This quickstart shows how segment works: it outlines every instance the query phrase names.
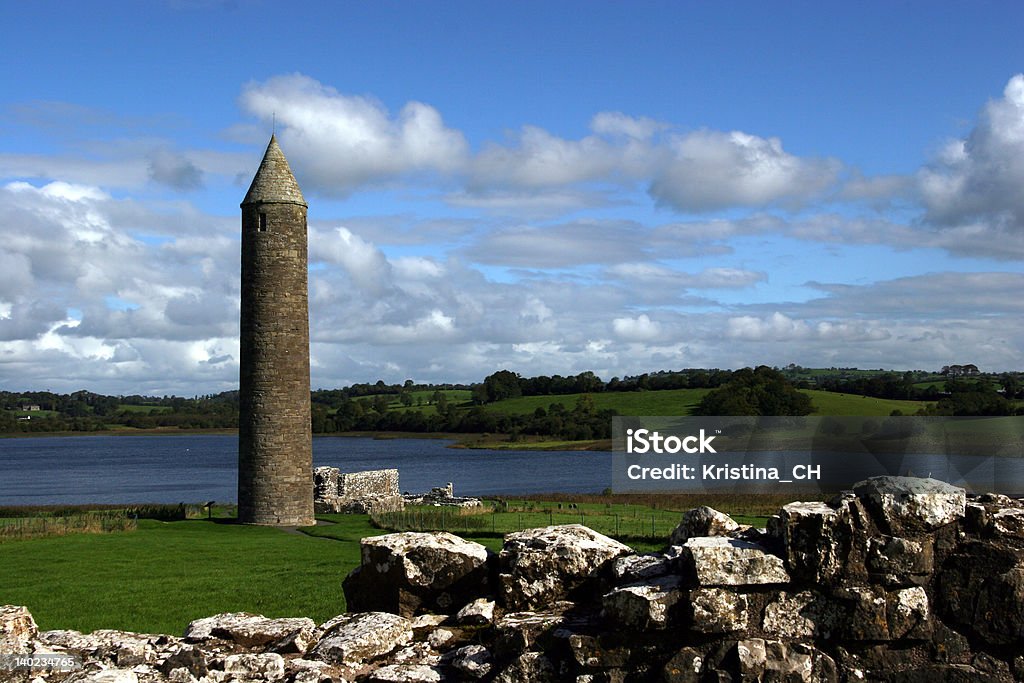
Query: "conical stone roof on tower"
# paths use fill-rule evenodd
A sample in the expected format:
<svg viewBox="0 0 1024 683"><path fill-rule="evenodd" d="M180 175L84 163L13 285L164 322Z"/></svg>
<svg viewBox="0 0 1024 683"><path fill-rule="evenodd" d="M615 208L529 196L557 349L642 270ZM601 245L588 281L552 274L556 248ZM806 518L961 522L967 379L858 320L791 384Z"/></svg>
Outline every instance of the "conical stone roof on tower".
<svg viewBox="0 0 1024 683"><path fill-rule="evenodd" d="M261 164L255 175L248 191L241 205L257 203L294 203L307 206L299 186L281 149L276 139L276 135L272 135Z"/></svg>

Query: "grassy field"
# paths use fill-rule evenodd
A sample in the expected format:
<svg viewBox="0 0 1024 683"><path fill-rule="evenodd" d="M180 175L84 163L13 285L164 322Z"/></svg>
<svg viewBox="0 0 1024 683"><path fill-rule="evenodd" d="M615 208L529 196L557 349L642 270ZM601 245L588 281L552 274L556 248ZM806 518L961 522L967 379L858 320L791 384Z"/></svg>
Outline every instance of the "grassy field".
<svg viewBox="0 0 1024 683"><path fill-rule="evenodd" d="M849 416L889 416L893 410L900 410L906 415L912 415L927 404L926 402L885 399L813 390L802 390L811 397L815 410L814 415Z"/></svg>
<svg viewBox="0 0 1024 683"><path fill-rule="evenodd" d="M648 416L690 415L709 389L677 389L656 391L597 393L591 395L597 409L614 409L621 415ZM816 415L886 416L898 409L909 415L924 406L925 402L883 399L813 390L801 390L811 397ZM547 410L552 403L561 403L567 410L572 410L581 395L576 393L558 396L534 396L509 399L486 406L489 411L510 414L532 414L539 406Z"/></svg>
<svg viewBox="0 0 1024 683"><path fill-rule="evenodd" d="M137 531L96 535L86 534L0 542L0 604L27 605L42 629L66 628L87 631L102 628L180 634L192 619L230 611L247 611L272 616L309 616L320 622L346 610L340 582L359 562L358 538L383 533L371 526L366 516L345 516L334 529L351 542L337 543L274 529L200 520L173 522L139 520Z"/></svg>

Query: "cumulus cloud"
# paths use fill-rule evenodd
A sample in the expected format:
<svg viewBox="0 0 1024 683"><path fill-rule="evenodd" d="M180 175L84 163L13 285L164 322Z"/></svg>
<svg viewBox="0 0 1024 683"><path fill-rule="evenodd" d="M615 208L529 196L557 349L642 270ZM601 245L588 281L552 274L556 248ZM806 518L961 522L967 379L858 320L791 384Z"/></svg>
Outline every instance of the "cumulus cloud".
<svg viewBox="0 0 1024 683"><path fill-rule="evenodd" d="M0 381L9 384L20 376L37 378L55 377L66 389L69 384L141 376L134 374L164 368L170 376L187 374L190 366L167 366L162 359L170 346L237 336L237 275L238 243L222 234L218 220L187 213L190 226L181 230L182 215L155 214L127 200L116 200L97 187L59 181L39 186L17 181L0 188L0 199L8 208L8 220L0 224L0 238L6 246L0 261L0 300L8 304L9 315L0 321ZM145 242L128 234L142 223L162 239Z"/></svg>
<svg viewBox="0 0 1024 683"><path fill-rule="evenodd" d="M932 164L921 171L918 177L920 192L925 204L927 220L939 226L959 226L981 223L989 227L1018 233L1024 229L1024 196L1020 191L1024 184L1024 74L1018 74L1009 80L1001 98L989 102L983 109L976 124L966 138L949 142Z"/></svg>
<svg viewBox="0 0 1024 683"><path fill-rule="evenodd" d="M626 317L613 319L612 326L614 334L621 339L632 341L650 341L659 337L661 333L661 325L657 322L652 320L644 313L634 318Z"/></svg>
<svg viewBox="0 0 1024 683"><path fill-rule="evenodd" d="M391 180L405 173L423 171L449 172L461 168L468 152L467 144L461 132L448 128L435 108L421 102L408 102L394 117L380 102L365 96L345 95L306 76L295 74L272 78L262 83L251 83L242 91L241 104L245 110L268 121L275 115L279 126L282 145L286 147L291 164L301 170L303 183L328 194L346 194L356 187L364 184Z"/></svg>
<svg viewBox="0 0 1024 683"><path fill-rule="evenodd" d="M354 286L378 294L387 289L391 283L391 265L378 248L353 233L345 227L338 227L332 231L324 232L315 232L310 239L310 259L313 263L322 262L341 266Z"/></svg>
<svg viewBox="0 0 1024 683"><path fill-rule="evenodd" d="M707 130L674 133L671 124L618 112L599 112L590 119L590 133L578 138L561 137L537 125L524 125L501 140L486 141L474 154L461 131L447 127L439 110L426 103L408 102L396 115L371 97L346 94L304 75L294 74L248 84L240 97L243 110L267 120L276 115L282 142L304 183L328 194L346 195L358 186L390 182L417 173L435 173L461 183L462 187L448 194L449 203L504 209L508 201L537 210L570 209L602 202L591 185L605 188L645 186L658 203L684 212L701 212L730 207L800 203L818 196L835 183L841 165L832 159L803 159L785 152L778 138L764 138L739 131L725 132Z"/></svg>
<svg viewBox="0 0 1024 683"><path fill-rule="evenodd" d="M779 139L760 137L740 132L699 131L671 138L668 161L658 170L651 183L650 193L658 202L686 211L704 211L735 206L759 206L782 202L801 202L811 199L835 183L841 166L836 160L801 159L785 152Z"/></svg>

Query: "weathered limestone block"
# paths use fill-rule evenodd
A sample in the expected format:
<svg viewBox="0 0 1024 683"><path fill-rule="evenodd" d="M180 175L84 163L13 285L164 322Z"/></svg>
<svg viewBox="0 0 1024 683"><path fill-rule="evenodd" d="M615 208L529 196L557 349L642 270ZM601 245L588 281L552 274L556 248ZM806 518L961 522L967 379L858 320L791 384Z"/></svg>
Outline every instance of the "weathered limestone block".
<svg viewBox="0 0 1024 683"><path fill-rule="evenodd" d="M778 521L772 526L772 533L780 537L785 548L787 568L794 579L818 583L833 581L842 573L850 547L850 532L845 513L821 502L797 502L786 505L781 509Z"/></svg>
<svg viewBox="0 0 1024 683"><path fill-rule="evenodd" d="M488 550L481 544L465 540L446 532L423 533L405 532L361 539L361 565L345 579L343 586L349 609L355 611L387 611L409 617L423 609L450 613L487 592Z"/></svg>
<svg viewBox="0 0 1024 683"><path fill-rule="evenodd" d="M167 636L143 634L104 629L95 631L89 634L83 634L77 631L63 630L43 632L38 634L38 641L48 647L55 648L99 661L108 662L122 668L128 668L142 664L154 663L159 655L157 648L158 644L166 651L171 651L177 646L177 639Z"/></svg>
<svg viewBox="0 0 1024 683"><path fill-rule="evenodd" d="M1005 508L997 511L990 515L988 521L988 527L992 535L996 537L1006 537L1024 539L1024 509L1018 508Z"/></svg>
<svg viewBox="0 0 1024 683"><path fill-rule="evenodd" d="M849 640L886 641L901 639L922 640L930 637L932 630L931 612L927 595L922 587L907 588L889 592L877 587L850 587L836 592L835 597L845 602L847 611L839 628L840 636Z"/></svg>
<svg viewBox="0 0 1024 683"><path fill-rule="evenodd" d="M727 633L746 629L748 621L748 597L730 590L719 588L698 588L690 592L690 601L692 612L692 629L704 633Z"/></svg>
<svg viewBox="0 0 1024 683"><path fill-rule="evenodd" d="M866 566L872 579L890 586L903 585L910 583L922 585L927 582L934 569L933 543L929 537L918 541L889 536L878 538L868 538L867 543L867 551Z"/></svg>
<svg viewBox="0 0 1024 683"><path fill-rule="evenodd" d="M276 681L285 677L285 661L281 655L274 653L265 653L263 654L237 654L226 657L224 661L224 671L237 677L263 681Z"/></svg>
<svg viewBox="0 0 1024 683"><path fill-rule="evenodd" d="M498 673L494 679L495 683L553 683L558 680L556 669L550 660L541 652L526 652L517 658L505 669Z"/></svg>
<svg viewBox="0 0 1024 683"><path fill-rule="evenodd" d="M309 659L320 660L343 665L358 665L390 653L398 647L408 644L412 640L413 632L410 621L400 616L385 612L371 612L342 615L331 620L331 624L309 655Z"/></svg>
<svg viewBox="0 0 1024 683"><path fill-rule="evenodd" d="M170 676L175 670L182 669L188 672L192 677L199 679L206 675L209 669L210 659L206 652L199 647L192 645L177 646L164 660L159 667L164 674Z"/></svg>
<svg viewBox="0 0 1024 683"><path fill-rule="evenodd" d="M441 650L446 648L451 642L455 640L457 636L452 630L445 628L437 628L428 634L427 644L435 650Z"/></svg>
<svg viewBox="0 0 1024 683"><path fill-rule="evenodd" d="M630 650L621 644L609 647L604 644L601 637L593 635L572 633L569 637L567 642L575 660L580 666L593 669L607 669L624 667L628 665L630 657Z"/></svg>
<svg viewBox="0 0 1024 683"><path fill-rule="evenodd" d="M880 476L860 482L854 486L854 492L873 516L876 522L884 532L893 535L931 530L965 517L966 493L963 489L938 480L908 477Z"/></svg>
<svg viewBox="0 0 1024 683"><path fill-rule="evenodd" d="M464 646L454 652L451 661L452 666L470 678L479 679L487 675L491 670L493 663L493 659L486 647L478 644Z"/></svg>
<svg viewBox="0 0 1024 683"><path fill-rule="evenodd" d="M672 656L664 666L662 670L662 680L666 683L698 683L703 680L704 659L698 651L690 647L684 647Z"/></svg>
<svg viewBox="0 0 1024 683"><path fill-rule="evenodd" d="M739 641L736 645L736 659L741 680L758 681L762 680L781 681L811 681L823 683L835 683L839 680L837 666L832 658L811 645L798 643L787 643L777 640L753 638Z"/></svg>
<svg viewBox="0 0 1024 683"><path fill-rule="evenodd" d="M199 642L215 638L230 641L248 648L267 646L277 642L309 643L315 629L315 622L308 618L272 618L246 613L224 613L217 615L192 621L185 630L184 639L190 642ZM299 651L298 647L292 651Z"/></svg>
<svg viewBox="0 0 1024 683"><path fill-rule="evenodd" d="M467 604L457 613L456 618L457 623L465 625L485 625L493 623L495 608L495 601L484 598L480 598Z"/></svg>
<svg viewBox="0 0 1024 683"><path fill-rule="evenodd" d="M429 666L435 666L441 663L442 658L433 644L439 641L446 643L454 638L454 634L446 629L440 629L429 634L427 642L413 642L391 653L387 658L385 663L394 664L415 664ZM447 632L447 638L443 635L439 638L434 636L440 632Z"/></svg>
<svg viewBox="0 0 1024 683"><path fill-rule="evenodd" d="M605 615L612 623L639 630L663 629L670 625L675 615L675 607L684 597L681 578L677 576L667 576L644 583L620 587L613 590L603 596L602 604Z"/></svg>
<svg viewBox="0 0 1024 683"><path fill-rule="evenodd" d="M786 638L820 638L829 639L845 615L841 607L815 591L803 591L796 593L780 592L777 598L766 606L762 626L764 632Z"/></svg>
<svg viewBox="0 0 1024 683"><path fill-rule="evenodd" d="M768 553L759 545L743 540L720 537L699 537L688 539L682 548L683 575L694 579L699 586L735 586L765 584L788 583L790 578L784 567L783 559Z"/></svg>
<svg viewBox="0 0 1024 683"><path fill-rule="evenodd" d="M394 664L381 667L372 672L368 679L372 683L439 683L442 679L440 671L437 667L418 664Z"/></svg>
<svg viewBox="0 0 1024 683"><path fill-rule="evenodd" d="M616 558L612 564L612 573L617 583L634 583L667 575L672 571L672 558L659 554L634 555L636 554Z"/></svg>
<svg viewBox="0 0 1024 683"><path fill-rule="evenodd" d="M740 528L739 524L726 514L704 505L685 512L681 521L672 532L670 538L670 545L683 545L688 539L696 537L719 536L726 536Z"/></svg>
<svg viewBox="0 0 1024 683"><path fill-rule="evenodd" d="M36 624L27 607L11 605L2 605L0 609L0 652L9 653L27 652L28 643L37 635L38 631Z"/></svg>
<svg viewBox="0 0 1024 683"><path fill-rule="evenodd" d="M598 580L603 570L618 557L633 553L629 547L581 525L572 524L527 530L506 535L504 546L499 556L501 571L499 579L502 600L508 608L520 610L542 607L554 601L572 597L598 587Z"/></svg>
<svg viewBox="0 0 1024 683"><path fill-rule="evenodd" d="M990 643L1003 645L1024 641L1024 551L981 541L968 543L948 559L938 576L938 585L936 598L944 613L956 623L969 627L979 636Z"/></svg>
<svg viewBox="0 0 1024 683"><path fill-rule="evenodd" d="M337 668L325 662L301 659L286 660L286 675L291 683L345 683L345 679L339 676Z"/></svg>
<svg viewBox="0 0 1024 683"><path fill-rule="evenodd" d="M530 611L506 613L495 622L496 644L497 655L519 654L530 649L539 647L544 644L551 638L554 631L566 623L565 611L573 607L572 603L563 602L555 604L553 609L541 612Z"/></svg>

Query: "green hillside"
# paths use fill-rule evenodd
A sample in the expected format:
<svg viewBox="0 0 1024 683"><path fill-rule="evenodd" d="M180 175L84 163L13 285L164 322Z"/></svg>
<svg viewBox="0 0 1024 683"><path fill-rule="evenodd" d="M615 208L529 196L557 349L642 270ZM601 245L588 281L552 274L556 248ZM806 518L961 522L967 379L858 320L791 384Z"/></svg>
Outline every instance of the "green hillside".
<svg viewBox="0 0 1024 683"><path fill-rule="evenodd" d="M604 392L591 395L596 409L615 409L620 415L655 416L687 415L692 413L693 409L709 389L677 389L673 390L630 392ZM815 410L815 415L888 416L896 409L910 416L923 406L925 402L883 399L813 390L801 390L811 397ZM486 410L506 414L532 414L538 407L546 409L553 403L559 403L571 411L582 394L567 394L523 397L508 399L487 405Z"/></svg>
<svg viewBox="0 0 1024 683"><path fill-rule="evenodd" d="M925 406L928 402L875 398L856 395L813 390L803 390L803 392L811 396L816 415L853 416L888 416L896 409L907 415L912 415Z"/></svg>
<svg viewBox="0 0 1024 683"><path fill-rule="evenodd" d="M633 392L606 392L591 394L596 410L613 409L623 415L675 415L688 414L708 391L707 389L678 389L672 390ZM486 409L497 413L512 414L532 414L538 407L546 409L552 404L561 403L567 410L572 410L583 394L566 394L523 397L508 399L487 405Z"/></svg>

